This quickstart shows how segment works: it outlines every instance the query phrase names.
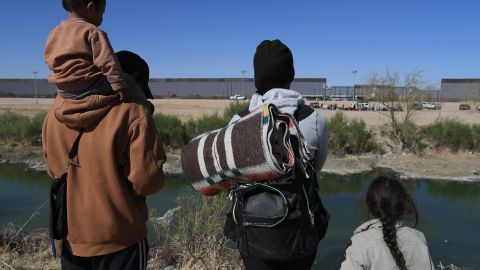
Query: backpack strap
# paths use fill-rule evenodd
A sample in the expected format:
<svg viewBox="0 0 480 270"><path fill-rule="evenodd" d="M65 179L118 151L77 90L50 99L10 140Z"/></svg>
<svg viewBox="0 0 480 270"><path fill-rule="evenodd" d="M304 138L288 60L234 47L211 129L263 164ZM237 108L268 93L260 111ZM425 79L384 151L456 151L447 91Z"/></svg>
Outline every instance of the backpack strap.
<svg viewBox="0 0 480 270"><path fill-rule="evenodd" d="M242 118L250 113L249 109L248 108L244 110L236 114L241 118Z"/></svg>
<svg viewBox="0 0 480 270"><path fill-rule="evenodd" d="M315 112L315 110L308 106L304 104L300 104L294 114L294 118L299 122L305 119L309 116Z"/></svg>
<svg viewBox="0 0 480 270"><path fill-rule="evenodd" d="M68 156L69 158L66 165L66 169L65 171L66 173L70 165L78 167L79 166L78 162L74 162L73 160L75 156L76 157L78 153L78 147L80 139L81 138L83 134L85 129L83 128L82 127L79 131L79 133L76 138L71 148L70 149Z"/></svg>
<svg viewBox="0 0 480 270"><path fill-rule="evenodd" d="M78 151L78 147L80 139L84 132L84 128L81 128L79 131L79 133L76 138L69 152L69 159L72 159L77 155Z"/></svg>

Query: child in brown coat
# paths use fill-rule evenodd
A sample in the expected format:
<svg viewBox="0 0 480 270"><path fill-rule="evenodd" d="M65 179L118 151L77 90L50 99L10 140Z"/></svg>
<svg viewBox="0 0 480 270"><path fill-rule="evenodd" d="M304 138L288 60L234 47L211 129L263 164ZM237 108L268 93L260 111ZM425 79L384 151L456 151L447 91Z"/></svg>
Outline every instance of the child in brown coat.
<svg viewBox="0 0 480 270"><path fill-rule="evenodd" d="M128 97L146 100L145 96L136 85L131 77L124 73L105 32L97 27L102 23L106 4L106 0L62 0L62 4L68 15L68 20L62 22L51 31L46 42L45 53L45 60L52 72L48 78L49 82L56 84L59 95L66 99L81 99L90 95L108 95L119 94L121 101Z"/></svg>

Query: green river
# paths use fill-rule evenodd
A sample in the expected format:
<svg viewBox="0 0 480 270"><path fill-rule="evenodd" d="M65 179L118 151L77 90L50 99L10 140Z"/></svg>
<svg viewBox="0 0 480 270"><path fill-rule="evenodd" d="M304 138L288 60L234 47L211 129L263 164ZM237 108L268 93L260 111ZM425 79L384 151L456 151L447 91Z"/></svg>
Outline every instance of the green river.
<svg viewBox="0 0 480 270"><path fill-rule="evenodd" d="M408 180L404 182L413 193L419 209L420 219L418 227L426 236L433 259L436 265L441 261L444 265L452 263L457 266L480 270L480 234L476 231L480 226L480 183L444 181L436 180ZM331 220L327 234L320 244L314 267L314 269L336 269L342 258L344 250L353 231L362 221L364 211L359 205L368 183L380 172L373 171L368 173L343 176L328 174L322 174L319 180L322 199L331 216ZM18 165L2 164L0 168L0 227L10 222L21 226L48 198L50 180L45 172L39 172L28 170ZM161 215L175 206L175 198L180 194L186 191L186 184L181 175L168 176L167 183L161 192L147 198L149 207L154 209ZM46 204L26 226L26 230L38 228L44 228L48 226L48 208Z"/></svg>

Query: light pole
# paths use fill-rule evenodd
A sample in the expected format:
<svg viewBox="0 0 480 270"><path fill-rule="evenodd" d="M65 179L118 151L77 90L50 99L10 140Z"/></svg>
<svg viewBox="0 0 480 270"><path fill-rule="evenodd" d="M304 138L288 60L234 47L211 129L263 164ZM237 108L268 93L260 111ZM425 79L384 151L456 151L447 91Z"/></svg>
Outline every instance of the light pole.
<svg viewBox="0 0 480 270"><path fill-rule="evenodd" d="M38 72L37 71L33 71L34 79L34 92L35 96L36 104L38 104L37 86L37 80L36 82Z"/></svg>
<svg viewBox="0 0 480 270"><path fill-rule="evenodd" d="M244 76L246 72L246 71L244 68L242 71L241 69L242 77L242 95L245 95L244 84Z"/></svg>
<svg viewBox="0 0 480 270"><path fill-rule="evenodd" d="M356 68L355 70L352 70L353 78L353 95L352 100L355 101L355 79L357 72Z"/></svg>
<svg viewBox="0 0 480 270"><path fill-rule="evenodd" d="M322 100L326 101L327 99L327 85L325 81L324 86L324 99Z"/></svg>

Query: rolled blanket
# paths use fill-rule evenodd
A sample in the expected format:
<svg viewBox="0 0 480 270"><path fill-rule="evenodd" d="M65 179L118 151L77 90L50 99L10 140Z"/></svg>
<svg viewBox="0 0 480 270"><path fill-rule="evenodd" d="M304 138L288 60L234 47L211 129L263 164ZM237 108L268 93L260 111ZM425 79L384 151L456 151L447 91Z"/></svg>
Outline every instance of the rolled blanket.
<svg viewBox="0 0 480 270"><path fill-rule="evenodd" d="M280 112L273 104L267 104L252 112L238 121L226 127L205 133L195 138L183 147L181 158L182 168L184 173L196 190L207 196L212 196L231 187L231 178L243 182L265 181L280 178L290 172L297 162L303 169L310 157L303 136L300 132L298 124L290 114Z"/></svg>

